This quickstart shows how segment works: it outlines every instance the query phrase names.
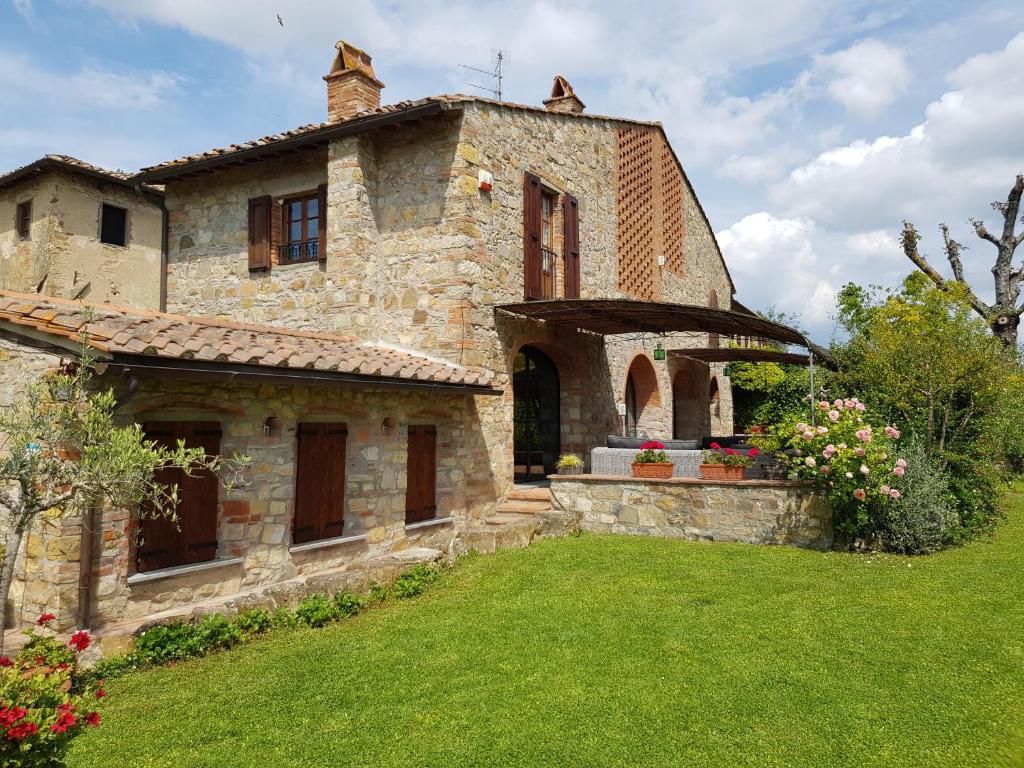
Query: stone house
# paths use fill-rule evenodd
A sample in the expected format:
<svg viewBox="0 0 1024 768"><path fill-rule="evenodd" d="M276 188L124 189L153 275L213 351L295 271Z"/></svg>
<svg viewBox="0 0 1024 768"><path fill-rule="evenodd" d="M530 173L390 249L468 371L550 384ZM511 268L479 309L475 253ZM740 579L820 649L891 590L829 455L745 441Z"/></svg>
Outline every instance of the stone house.
<svg viewBox="0 0 1024 768"><path fill-rule="evenodd" d="M340 42L327 82L327 121L146 168L125 183L120 201L134 195L164 194L163 271L134 276L146 298L126 302L124 286L90 307L30 293L0 293L0 352L11 361L0 373L0 396L13 397L25 375L73 355L85 325L98 354L101 379L116 389L121 417L141 423L154 440L182 440L228 456L235 450L254 458L245 482L228 493L211 478L181 478L180 531L159 523L143 524L140 540L123 511L102 510L47 526L28 538L25 579L9 609L23 622L45 606L63 626L116 624L212 600L224 600L419 547L458 550L498 517L519 482L544 478L561 452L586 453L614 433L689 438L733 432L729 383L722 365L654 354L658 345L680 341L664 335L602 336L512 312L523 301L602 298L729 308L735 291L711 227L660 124L588 114L567 80L558 76L542 108L453 94L384 106L369 55ZM167 308L160 313L123 304ZM11 287L36 291L25 280ZM698 344L720 343L704 334Z"/></svg>
<svg viewBox="0 0 1024 768"><path fill-rule="evenodd" d="M0 290L39 292L47 295L159 309L163 223L162 194L158 188L136 184L127 174L104 169L64 155L49 155L0 177Z"/></svg>

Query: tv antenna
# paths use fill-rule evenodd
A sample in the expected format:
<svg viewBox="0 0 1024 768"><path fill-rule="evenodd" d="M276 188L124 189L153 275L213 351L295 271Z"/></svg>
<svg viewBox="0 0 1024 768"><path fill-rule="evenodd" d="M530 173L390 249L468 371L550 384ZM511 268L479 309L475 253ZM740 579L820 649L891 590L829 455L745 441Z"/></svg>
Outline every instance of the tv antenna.
<svg viewBox="0 0 1024 768"><path fill-rule="evenodd" d="M493 80L493 87L488 87L472 83L467 83L470 87L490 93L498 101L502 101L502 86L504 74L504 68L510 66L510 55L507 50L498 49L492 50L490 70L459 64L459 67L490 76Z"/></svg>

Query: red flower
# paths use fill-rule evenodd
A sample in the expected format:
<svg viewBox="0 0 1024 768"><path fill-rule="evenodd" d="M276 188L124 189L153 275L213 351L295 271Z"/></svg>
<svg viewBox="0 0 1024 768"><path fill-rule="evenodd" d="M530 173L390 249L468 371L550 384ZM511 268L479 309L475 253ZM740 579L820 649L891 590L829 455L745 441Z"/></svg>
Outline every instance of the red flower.
<svg viewBox="0 0 1024 768"><path fill-rule="evenodd" d="M13 666L13 662L8 656L4 655L0 657L0 667L8 667Z"/></svg>
<svg viewBox="0 0 1024 768"><path fill-rule="evenodd" d="M44 613L39 616L36 622L37 626L42 626L56 618L55 614L49 613Z"/></svg>
<svg viewBox="0 0 1024 768"><path fill-rule="evenodd" d="M710 442L710 449L715 450L721 450L721 446L720 444L716 442L712 442L711 444Z"/></svg>
<svg viewBox="0 0 1024 768"><path fill-rule="evenodd" d="M657 441L647 441L640 446L641 450L664 450L664 445Z"/></svg>
<svg viewBox="0 0 1024 768"><path fill-rule="evenodd" d="M730 448L726 448L725 450L725 454L728 455L733 455L737 452L734 449Z"/></svg>
<svg viewBox="0 0 1024 768"><path fill-rule="evenodd" d="M756 447L752 447L748 452L747 456L751 457L755 457L759 455L759 451Z"/></svg>
<svg viewBox="0 0 1024 768"><path fill-rule="evenodd" d="M27 713L27 709L16 706L11 708L0 708L0 726L9 726L22 719Z"/></svg>
<svg viewBox="0 0 1024 768"><path fill-rule="evenodd" d="M91 642L91 638L88 632L83 630L79 630L72 635L68 644L78 652L82 652L88 648Z"/></svg>
<svg viewBox="0 0 1024 768"><path fill-rule="evenodd" d="M56 709L59 713L64 714L72 711L74 706L72 702L69 701L64 703L57 706Z"/></svg>
<svg viewBox="0 0 1024 768"><path fill-rule="evenodd" d="M93 711L88 713L84 718L84 721L87 725L95 727L100 725L101 718L98 712Z"/></svg>
<svg viewBox="0 0 1024 768"><path fill-rule="evenodd" d="M41 666L45 665L47 659L43 656L36 656L35 659L35 665L37 666Z"/></svg>
<svg viewBox="0 0 1024 768"><path fill-rule="evenodd" d="M26 722L13 726L7 730L6 734L9 741L18 741L38 733L38 726L32 722Z"/></svg>
<svg viewBox="0 0 1024 768"><path fill-rule="evenodd" d="M102 699L108 695L104 688L101 687L96 690L95 697L98 699Z"/></svg>
<svg viewBox="0 0 1024 768"><path fill-rule="evenodd" d="M64 711L58 719L50 728L51 731L57 733L64 733L71 727L77 724L78 720L77 716L68 711Z"/></svg>

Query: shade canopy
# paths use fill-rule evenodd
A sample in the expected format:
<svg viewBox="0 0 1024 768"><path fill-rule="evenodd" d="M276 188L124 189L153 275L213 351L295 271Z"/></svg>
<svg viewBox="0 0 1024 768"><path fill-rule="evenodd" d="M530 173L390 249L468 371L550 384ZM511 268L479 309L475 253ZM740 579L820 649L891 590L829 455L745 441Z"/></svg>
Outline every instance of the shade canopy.
<svg viewBox="0 0 1024 768"><path fill-rule="evenodd" d="M637 333L664 334L678 332L707 333L755 338L807 347L811 342L797 330L752 314L730 310L691 305L623 299L562 299L555 300L523 302L497 306L497 311L541 321L571 325L583 330L602 335Z"/></svg>
<svg viewBox="0 0 1024 768"><path fill-rule="evenodd" d="M807 365L810 359L809 355L805 354L785 352L773 349L761 348L683 348L668 350L673 356L684 356L691 359L708 363L731 362L770 362L799 365Z"/></svg>

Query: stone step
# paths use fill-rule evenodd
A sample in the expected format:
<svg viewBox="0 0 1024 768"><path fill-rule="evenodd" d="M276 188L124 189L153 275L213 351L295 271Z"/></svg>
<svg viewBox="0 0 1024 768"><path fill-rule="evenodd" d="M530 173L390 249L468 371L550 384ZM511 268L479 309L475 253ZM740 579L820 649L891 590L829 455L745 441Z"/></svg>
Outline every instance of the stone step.
<svg viewBox="0 0 1024 768"><path fill-rule="evenodd" d="M527 501L531 500L538 501L552 501L552 496L549 487L519 487L514 489L508 494L507 499L511 501Z"/></svg>
<svg viewBox="0 0 1024 768"><path fill-rule="evenodd" d="M509 500L498 505L497 510L498 513L505 513L525 515L531 515L550 510L552 505L549 501L537 500Z"/></svg>
<svg viewBox="0 0 1024 768"><path fill-rule="evenodd" d="M520 513L500 511L482 520L488 526L511 526L523 524L536 525L536 519L533 513L524 514Z"/></svg>

